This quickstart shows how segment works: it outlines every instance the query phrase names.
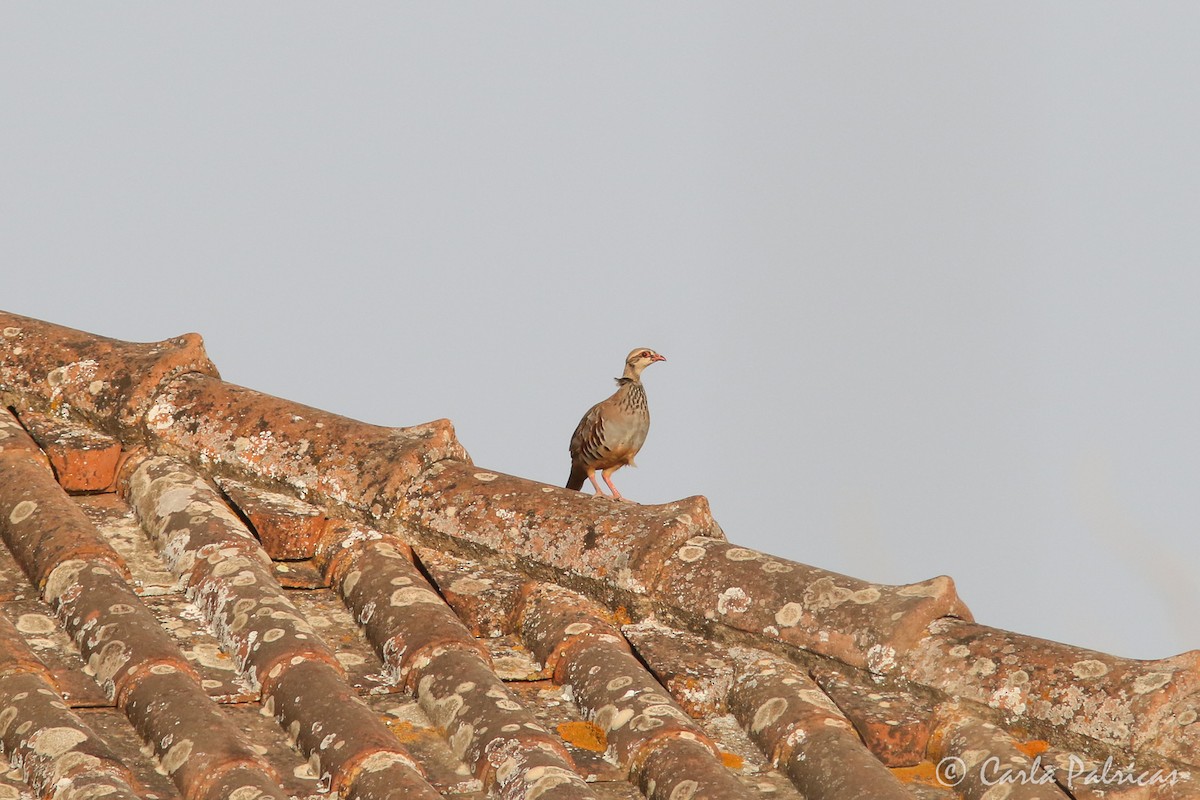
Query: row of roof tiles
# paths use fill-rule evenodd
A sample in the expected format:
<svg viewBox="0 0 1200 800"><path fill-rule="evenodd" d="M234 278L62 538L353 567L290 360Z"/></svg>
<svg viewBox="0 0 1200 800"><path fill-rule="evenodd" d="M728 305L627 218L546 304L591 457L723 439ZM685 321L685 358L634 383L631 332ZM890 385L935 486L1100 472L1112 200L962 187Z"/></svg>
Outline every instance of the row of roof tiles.
<svg viewBox="0 0 1200 800"><path fill-rule="evenodd" d="M651 507L612 504L473 466L445 420L407 429L378 428L221 382L195 335L147 346L110 340L13 315L1 316L0 391L21 419L0 415L0 530L12 556L51 605L103 688L186 798L287 796L285 779L212 695L222 681L206 678L146 605L149 595L187 590L215 642L249 681L249 696L275 717L327 786L358 797L427 796L485 789L503 797L584 797L625 784L595 779L627 776L650 798L755 796L787 776L808 798L924 794L932 757L992 754L1018 766L1030 731L1056 744L1050 755L1117 753L1145 764L1196 766L1198 653L1150 662L1126 660L974 624L947 577L902 587L870 584L725 542L702 497ZM84 723L66 690L72 682L17 646L0 665L0 715L30 715L26 723L0 725L0 742L44 797L66 785L97 793L139 791ZM375 686L356 681L291 597L326 586L336 589L381 662ZM364 697L374 690L409 693L476 785L430 780L429 765ZM552 679L589 723L578 729L545 726L494 654L505 639L528 677ZM729 738L747 734L769 758L759 783L738 772ZM69 497L66 492L119 492L128 514ZM21 587L0 567L0 598L16 603ZM588 770L586 753L602 750L616 773ZM1187 781L1151 787L1156 796L1191 796ZM964 781L959 794L979 797L993 787ZM76 777L106 775L103 789L89 790ZM1059 789L1041 784L1017 796L1051 796ZM147 557L137 540L147 534L158 552Z"/></svg>

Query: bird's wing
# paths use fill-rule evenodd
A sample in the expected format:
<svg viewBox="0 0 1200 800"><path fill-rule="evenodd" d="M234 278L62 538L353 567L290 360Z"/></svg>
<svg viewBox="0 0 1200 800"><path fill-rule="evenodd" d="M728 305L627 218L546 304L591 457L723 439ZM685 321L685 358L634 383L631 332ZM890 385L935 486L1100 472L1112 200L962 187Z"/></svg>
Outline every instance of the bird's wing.
<svg viewBox="0 0 1200 800"><path fill-rule="evenodd" d="M603 444L604 435L605 407L607 400L595 405L586 412L577 427L570 441L570 452L573 462L584 463L595 458Z"/></svg>

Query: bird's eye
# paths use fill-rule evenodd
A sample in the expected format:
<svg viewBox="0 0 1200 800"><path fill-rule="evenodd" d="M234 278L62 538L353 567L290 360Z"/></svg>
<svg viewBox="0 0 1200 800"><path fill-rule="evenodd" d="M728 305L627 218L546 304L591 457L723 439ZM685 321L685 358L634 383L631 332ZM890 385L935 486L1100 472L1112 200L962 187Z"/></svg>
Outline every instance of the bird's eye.
<svg viewBox="0 0 1200 800"><path fill-rule="evenodd" d="M639 355L643 358L649 358L650 356L650 352L648 351L644 351Z"/></svg>

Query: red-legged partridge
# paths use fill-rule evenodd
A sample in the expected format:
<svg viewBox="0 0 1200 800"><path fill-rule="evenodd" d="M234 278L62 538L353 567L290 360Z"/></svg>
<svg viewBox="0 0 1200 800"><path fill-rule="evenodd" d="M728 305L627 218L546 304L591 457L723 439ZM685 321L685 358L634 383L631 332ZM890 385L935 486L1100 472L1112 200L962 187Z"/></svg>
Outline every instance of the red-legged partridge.
<svg viewBox="0 0 1200 800"><path fill-rule="evenodd" d="M605 496L596 475L599 470L614 499L624 499L612 482L612 473L624 465L635 466L634 459L647 437L650 420L646 395L640 376L645 367L657 361L666 361L665 357L648 348L639 348L631 351L626 360L623 376L615 380L619 387L613 395L592 407L583 417L570 441L571 471L566 488L580 491L586 478L591 481L597 495Z"/></svg>

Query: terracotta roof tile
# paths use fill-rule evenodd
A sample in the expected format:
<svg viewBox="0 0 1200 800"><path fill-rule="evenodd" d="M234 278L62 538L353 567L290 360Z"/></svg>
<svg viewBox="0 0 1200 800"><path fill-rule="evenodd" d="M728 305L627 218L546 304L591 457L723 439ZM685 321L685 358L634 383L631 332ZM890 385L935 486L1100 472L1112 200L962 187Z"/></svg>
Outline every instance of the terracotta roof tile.
<svg viewBox="0 0 1200 800"><path fill-rule="evenodd" d="M475 563L432 548L416 548L417 555L444 598L474 636L488 638L514 632L522 598L521 591L528 579L515 572L497 569L480 570Z"/></svg>
<svg viewBox="0 0 1200 800"><path fill-rule="evenodd" d="M26 427L30 435L49 458L58 481L65 490L72 492L103 491L113 485L122 451L120 442L89 427L42 414L23 412L21 421Z"/></svg>
<svg viewBox="0 0 1200 800"><path fill-rule="evenodd" d="M623 627L623 632L641 659L688 713L695 718L704 718L726 714L728 710L727 702L734 678L734 668L729 660L712 656L706 657L699 655L710 648L708 642L701 637L652 621Z"/></svg>
<svg viewBox="0 0 1200 800"><path fill-rule="evenodd" d="M72 497L72 499L108 545L120 555L131 575L130 585L139 596L148 597L180 593L185 589L185 582L170 570L146 534L133 511L121 498L114 494L97 494Z"/></svg>
<svg viewBox="0 0 1200 800"><path fill-rule="evenodd" d="M191 373L163 383L144 420L151 444L160 451L205 466L219 476L278 491L289 492L308 502L338 503L382 517L392 515L413 479L435 462L448 458L467 459L448 420L399 429L370 425L230 384L205 374Z"/></svg>
<svg viewBox="0 0 1200 800"><path fill-rule="evenodd" d="M1139 752L1150 751L1192 764L1200 750L1200 725L1195 725L1200 708L1200 651L1193 650L1171 658L1149 661L1126 659L971 623L947 620L935 624L926 638L902 659L900 672L907 678L940 690L953 697L973 700L1017 718L1052 724L1101 742Z"/></svg>
<svg viewBox="0 0 1200 800"><path fill-rule="evenodd" d="M0 358L0 379L9 403L21 411L39 411L64 418L77 417L100 431L126 439L137 440L142 434L141 427L154 395L169 377L189 372L217 376L217 370L209 359L198 334L189 334L156 343L140 344L107 338L0 311L0 329L3 333L4 354Z"/></svg>
<svg viewBox="0 0 1200 800"><path fill-rule="evenodd" d="M955 704L947 704L939 708L937 729L930 743L930 754L937 761L948 757L955 759L953 770L945 777L956 783L956 790L967 800L978 800L988 795L995 796L994 789L1001 776L1006 773L1028 775L1031 781L1004 784L1010 800L1064 800L1064 794L1046 771L1038 768L1036 761L1020 749L1015 739L997 726L980 719L969 711Z"/></svg>
<svg viewBox="0 0 1200 800"><path fill-rule="evenodd" d="M970 613L956 595L952 581L944 576L908 586L886 586L867 582L768 555L724 541L699 537L689 540L673 554L660 575L656 594L675 614L699 627L716 622L734 629L777 640L860 667L886 673L894 667L897 654L905 652L924 636L927 624L946 616L970 618Z"/></svg>
<svg viewBox="0 0 1200 800"><path fill-rule="evenodd" d="M502 553L519 564L555 575L559 583L616 597L645 595L656 580L666 559L686 540L697 535L722 536L703 497L695 497L658 506L616 505L579 492L538 484L457 461L444 461L433 466L411 483L396 512L424 533Z"/></svg>
<svg viewBox="0 0 1200 800"><path fill-rule="evenodd" d="M0 740L18 773L0 774L0 796L185 798L344 797L356 798L720 798L829 798L1066 797L1058 785L987 787L977 768L987 758L1018 771L1039 763L1102 769L1109 755L1149 770L1198 769L1200 653L1136 662L974 624L947 577L901 587L873 584L728 543L702 497L655 506L611 503L472 465L447 420L396 429L370 425L222 382L194 334L151 345L121 342L0 313L0 400L21 418L0 410ZM1067 786L1076 800L1175 800L1200 794L1190 775L1172 784ZM937 778L942 758L960 758L974 770L953 792Z"/></svg>
<svg viewBox="0 0 1200 800"><path fill-rule="evenodd" d="M43 452L19 421L10 413L0 413L0 454L10 456L17 452L23 454L50 470L52 469L49 457Z"/></svg>
<svg viewBox="0 0 1200 800"><path fill-rule="evenodd" d="M0 534L25 573L38 588L44 588L52 572L67 561L104 561L128 578L128 571L122 558L97 535L87 518L56 482L51 472L37 459L28 454L28 444L23 442L19 448L0 450ZM22 433L11 433L10 437L20 440L28 437ZM0 411L0 418L11 415L6 411Z"/></svg>
<svg viewBox="0 0 1200 800"><path fill-rule="evenodd" d="M113 701L86 671L87 667L69 635L57 622L53 611L40 600L5 602L1 608L23 638L22 647L33 653L45 669L56 690L75 708L113 706Z"/></svg>
<svg viewBox="0 0 1200 800"><path fill-rule="evenodd" d="M722 764L719 748L671 697L635 656L621 633L611 624L609 615L582 596L563 588L543 585L527 593L522 619L522 632L533 653L553 667L556 681L570 686L574 698L590 720L604 732L609 751L619 764L629 767L644 792L653 797L669 797L672 791L706 797L740 797L748 794Z"/></svg>
<svg viewBox="0 0 1200 800"><path fill-rule="evenodd" d="M813 670L813 676L823 690L852 723L868 748L887 767L915 766L924 760L933 723L934 710L931 703L908 691L887 689L872 685L869 681L855 680L848 671L824 666L820 666Z"/></svg>
<svg viewBox="0 0 1200 800"><path fill-rule="evenodd" d="M217 483L226 495L247 519L266 552L274 560L299 560L312 558L317 544L328 525L328 519L320 509L289 496L273 492L266 492L230 479L218 479Z"/></svg>
<svg viewBox="0 0 1200 800"><path fill-rule="evenodd" d="M445 733L455 755L464 759L488 786L495 784L501 793L533 791L588 797L588 791L574 772L564 747L511 695L490 667L490 652L465 627L409 559L411 552L392 537L355 526L333 525L318 550L327 575L364 627L366 634L398 682L413 689L422 707Z"/></svg>
<svg viewBox="0 0 1200 800"><path fill-rule="evenodd" d="M752 737L793 780L804 795L811 800L847 795L880 798L902 798L907 796L906 789L862 744L849 721L808 675L792 664L770 656L747 654L738 666L738 674L730 696L730 708Z"/></svg>

